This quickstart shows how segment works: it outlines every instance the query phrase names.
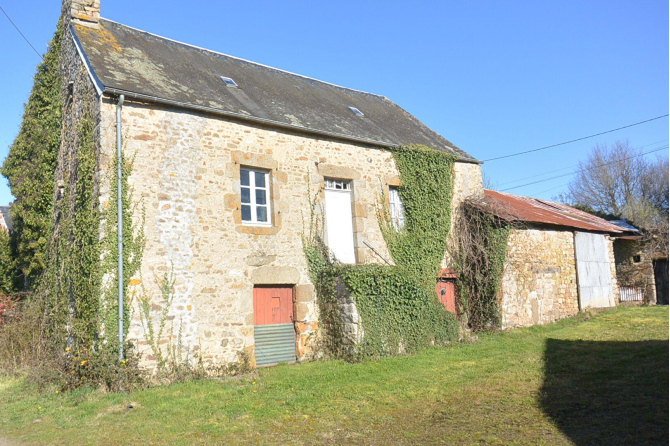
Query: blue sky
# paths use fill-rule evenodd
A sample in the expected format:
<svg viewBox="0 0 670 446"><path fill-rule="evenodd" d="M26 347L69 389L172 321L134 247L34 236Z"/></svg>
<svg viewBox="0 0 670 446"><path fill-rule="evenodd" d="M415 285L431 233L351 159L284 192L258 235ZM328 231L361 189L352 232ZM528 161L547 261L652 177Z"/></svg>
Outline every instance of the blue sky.
<svg viewBox="0 0 670 446"><path fill-rule="evenodd" d="M227 2L215 1L101 0L102 17L170 38L352 88L385 95L464 150L481 160L558 143L609 130L668 113L669 81L668 2L664 0L608 1L413 1L269 2L253 1ZM493 187L503 189L571 172L595 143L609 145L623 138L646 152L668 146L668 117L648 123L546 151L484 163L484 172ZM3 160L19 128L24 103L28 98L38 57L9 22L0 13L0 97L0 156ZM0 4L40 53L45 52L60 12L59 0L0 0ZM565 189L569 176L510 190L515 193L548 199ZM0 205L12 200L5 182L0 180ZM647 156L668 156L667 148Z"/></svg>

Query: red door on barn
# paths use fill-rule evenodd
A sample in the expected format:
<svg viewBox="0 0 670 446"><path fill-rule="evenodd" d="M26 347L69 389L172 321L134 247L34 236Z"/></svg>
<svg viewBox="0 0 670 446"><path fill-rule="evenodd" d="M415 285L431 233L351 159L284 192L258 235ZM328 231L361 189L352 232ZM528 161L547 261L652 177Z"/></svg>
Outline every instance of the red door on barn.
<svg viewBox="0 0 670 446"><path fill-rule="evenodd" d="M436 291L438 295L439 300L445 307L449 311L453 313L457 312L456 311L455 304L455 284L453 280L446 279L442 279L436 283Z"/></svg>
<svg viewBox="0 0 670 446"><path fill-rule="evenodd" d="M455 281L459 274L453 269L448 268L442 270L436 284L436 291L439 301L445 306L446 310L456 314L456 301L455 303L456 290Z"/></svg>
<svg viewBox="0 0 670 446"><path fill-rule="evenodd" d="M256 363L259 366L295 361L296 357L295 346L295 334L293 322L293 287L255 286L253 299L254 307L254 328Z"/></svg>

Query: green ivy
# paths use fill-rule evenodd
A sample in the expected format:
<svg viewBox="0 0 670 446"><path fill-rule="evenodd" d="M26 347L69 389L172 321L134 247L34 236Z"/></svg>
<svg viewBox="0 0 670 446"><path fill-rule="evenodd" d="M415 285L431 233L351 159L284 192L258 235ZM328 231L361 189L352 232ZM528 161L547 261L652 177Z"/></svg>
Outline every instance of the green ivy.
<svg viewBox="0 0 670 446"><path fill-rule="evenodd" d="M17 289L34 289L37 279L45 268L47 247L53 226L53 200L55 171L61 139L62 109L61 89L62 83L59 71L59 63L64 25L59 21L56 30L42 61L37 67L32 90L24 110L23 120L18 134L12 145L2 167L1 172L8 180L12 194L16 199L10 209L13 221L12 245L18 277Z"/></svg>
<svg viewBox="0 0 670 446"><path fill-rule="evenodd" d="M64 170L62 184L54 205L56 220L45 257L45 269L39 280L37 287L37 294L46 300L49 311L49 323L52 337L62 340L66 335L70 345L88 346L92 344L98 331L98 298L101 280L100 269L100 254L98 236L100 221L94 184L96 169L96 146L94 138L94 114L91 104L85 101L77 127L76 147L70 147L73 163L71 169Z"/></svg>
<svg viewBox="0 0 670 446"><path fill-rule="evenodd" d="M101 269L107 285L102 290L100 297L100 319L106 340L118 339L118 260L119 256L118 245L117 215L118 177L116 168L118 159L115 155L112 165L113 169L110 178L111 191L109 204L105 212L104 236L101 242L101 249L104 254ZM132 197L133 193L128 184L128 179L132 173L133 160L127 161L122 158L122 184L123 222L123 262L124 270L123 275L124 297L124 338L128 332L130 317L130 305L131 297L128 293L128 288L131 278L140 270L145 238L143 229L144 223L144 214L133 202ZM137 212L141 213L141 218L137 225L133 223L133 215Z"/></svg>
<svg viewBox="0 0 670 446"><path fill-rule="evenodd" d="M393 228L387 208L382 204L379 214L380 227L396 266L368 265L341 265L330 262L328 250L319 236L318 221L311 217L310 234L305 238L304 245L312 279L315 285L324 335L322 340L324 349L332 355L352 359L390 355L402 352L412 352L429 345L446 343L457 339L458 325L453 314L449 313L439 301L435 292L436 278L444 255L451 222L451 205L453 182L453 157L424 146L409 146L390 150L396 163L402 184L399 193L405 209L405 227L398 232ZM362 327L362 338L355 346L347 343L346 324L338 301L342 296L337 284L343 285L355 302ZM309 198L313 215L316 202Z"/></svg>
<svg viewBox="0 0 670 446"><path fill-rule="evenodd" d="M451 223L451 208L453 183L454 156L419 145L391 149L401 181L398 191L405 210L405 227L397 232L391 223L387 210L383 210L380 216L381 229L394 262L427 286L434 288L441 262L444 256Z"/></svg>
<svg viewBox="0 0 670 446"><path fill-rule="evenodd" d="M19 133L2 168L2 174L7 177L16 200L11 209L15 229L12 233L14 263L26 280L27 288L34 289L36 298L42 299L45 304L50 337L57 343L77 344L80 349L92 346L100 336L116 341L118 311L116 278L118 255L116 224L116 201L117 193L116 160L111 164L109 178L110 202L104 211L99 209L98 158L95 130L96 117L94 93L84 87L74 95L76 102L67 102L68 110L64 111L62 80L60 74L61 43L64 30L61 19L48 51L38 69ZM124 209L124 288L126 292L131 278L139 269L144 243L142 228L133 225L133 213L137 211L132 202L132 194L127 180L132 171L132 162L123 161L122 198ZM65 153L62 184L54 202L57 158L62 138L63 117L66 113L74 119L66 131L76 134L69 139L75 143ZM87 74L82 67L77 75L81 84L87 83ZM130 299L126 297L125 327L128 328ZM0 276L0 287L7 287Z"/></svg>

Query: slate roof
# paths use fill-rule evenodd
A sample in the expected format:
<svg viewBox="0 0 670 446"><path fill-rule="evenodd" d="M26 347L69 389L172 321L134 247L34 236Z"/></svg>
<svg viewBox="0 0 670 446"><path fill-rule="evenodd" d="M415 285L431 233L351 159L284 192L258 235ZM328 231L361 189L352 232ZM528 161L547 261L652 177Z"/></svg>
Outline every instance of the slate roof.
<svg viewBox="0 0 670 446"><path fill-rule="evenodd" d="M528 197L515 195L486 189L484 201L482 208L507 221L519 221L557 226L616 234L621 234L627 230L603 219L588 213L564 204Z"/></svg>
<svg viewBox="0 0 670 446"><path fill-rule="evenodd" d="M421 144L455 155L459 160L477 162L474 158L423 124L417 119L385 97L346 88L171 40L101 18L99 29L74 24L74 36L101 91L208 111L277 126L386 146ZM226 86L220 76L231 78L238 84L238 88ZM363 113L363 117L356 116L348 107L355 107Z"/></svg>

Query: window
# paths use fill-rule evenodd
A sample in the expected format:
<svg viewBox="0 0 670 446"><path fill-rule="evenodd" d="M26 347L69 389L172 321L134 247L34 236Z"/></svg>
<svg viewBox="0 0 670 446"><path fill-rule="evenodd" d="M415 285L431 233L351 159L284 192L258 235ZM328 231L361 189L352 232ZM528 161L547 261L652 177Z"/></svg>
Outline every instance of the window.
<svg viewBox="0 0 670 446"><path fill-rule="evenodd" d="M359 117L363 117L364 115L358 108L350 106L349 108L355 115Z"/></svg>
<svg viewBox="0 0 670 446"><path fill-rule="evenodd" d="M639 255L634 255L633 258L633 263L641 263L641 256Z"/></svg>
<svg viewBox="0 0 670 446"><path fill-rule="evenodd" d="M231 78L222 76L220 76L221 80L229 87L238 87L238 86L235 81Z"/></svg>
<svg viewBox="0 0 670 446"><path fill-rule="evenodd" d="M325 189L330 190L340 190L351 191L351 182L346 180L327 179L326 177L325 182Z"/></svg>
<svg viewBox="0 0 670 446"><path fill-rule="evenodd" d="M244 224L267 226L271 225L270 218L269 187L269 172L242 167L240 171L241 207L241 217Z"/></svg>
<svg viewBox="0 0 670 446"><path fill-rule="evenodd" d="M392 223L395 230L398 231L404 228L405 223L404 208L401 201L397 187L389 187L389 197L390 211Z"/></svg>

